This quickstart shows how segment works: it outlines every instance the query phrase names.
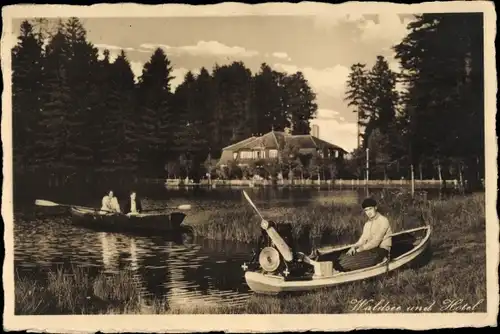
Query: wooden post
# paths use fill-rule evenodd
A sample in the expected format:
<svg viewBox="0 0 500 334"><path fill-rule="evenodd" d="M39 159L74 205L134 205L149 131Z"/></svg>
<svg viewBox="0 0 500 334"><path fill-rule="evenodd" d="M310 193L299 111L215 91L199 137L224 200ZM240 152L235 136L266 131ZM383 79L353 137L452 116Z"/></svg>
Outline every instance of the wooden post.
<svg viewBox="0 0 500 334"><path fill-rule="evenodd" d="M415 165L411 164L411 194L412 198L414 198L415 186L414 170L414 166Z"/></svg>
<svg viewBox="0 0 500 334"><path fill-rule="evenodd" d="M443 181L442 177L441 164L439 158L438 161L438 176L440 183L441 185Z"/></svg>
<svg viewBox="0 0 500 334"><path fill-rule="evenodd" d="M367 148L366 151L366 185L368 185L369 177L369 148Z"/></svg>

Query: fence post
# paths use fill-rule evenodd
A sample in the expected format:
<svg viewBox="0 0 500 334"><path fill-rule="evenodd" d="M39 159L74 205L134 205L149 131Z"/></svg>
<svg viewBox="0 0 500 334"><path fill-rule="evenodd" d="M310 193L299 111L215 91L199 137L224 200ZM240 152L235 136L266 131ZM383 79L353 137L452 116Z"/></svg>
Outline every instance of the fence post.
<svg viewBox="0 0 500 334"><path fill-rule="evenodd" d="M414 197L415 187L414 170L414 166L415 165L411 164L411 195L413 199Z"/></svg>

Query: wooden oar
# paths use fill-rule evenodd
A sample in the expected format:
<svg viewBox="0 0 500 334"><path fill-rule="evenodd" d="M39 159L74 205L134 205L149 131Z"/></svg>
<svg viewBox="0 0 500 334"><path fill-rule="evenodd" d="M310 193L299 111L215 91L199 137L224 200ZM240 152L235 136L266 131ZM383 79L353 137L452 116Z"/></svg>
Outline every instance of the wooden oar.
<svg viewBox="0 0 500 334"><path fill-rule="evenodd" d="M289 247L279 234L273 227L269 227L267 220L265 220L255 205L243 189L243 194L249 203L254 209L257 214L258 214L262 221L261 226L267 233L272 241L276 246L278 250L283 256L285 260L289 262L293 260L293 255Z"/></svg>
<svg viewBox="0 0 500 334"><path fill-rule="evenodd" d="M185 210L189 210L191 209L191 205L189 204L183 204L176 207L170 208L169 209Z"/></svg>
<svg viewBox="0 0 500 334"><path fill-rule="evenodd" d="M66 204L58 203L51 201L39 199L38 198L35 202L35 205L41 206L52 207L56 206L73 207L78 207L88 209L96 210L96 209L88 207L86 207L78 205Z"/></svg>
<svg viewBox="0 0 500 334"><path fill-rule="evenodd" d="M91 210L93 210L97 212L99 211L117 213L112 211L107 210L103 210L95 208L77 205L70 204L66 204L58 203L51 201L39 199L38 199L36 200L35 201L35 205L49 207L61 206L66 207L74 207L86 209Z"/></svg>
<svg viewBox="0 0 500 334"><path fill-rule="evenodd" d="M189 210L191 209L191 205L189 204L183 204L176 207L171 207L156 209L150 209L140 211L142 212L155 212L163 210L174 210L172 209L181 210Z"/></svg>

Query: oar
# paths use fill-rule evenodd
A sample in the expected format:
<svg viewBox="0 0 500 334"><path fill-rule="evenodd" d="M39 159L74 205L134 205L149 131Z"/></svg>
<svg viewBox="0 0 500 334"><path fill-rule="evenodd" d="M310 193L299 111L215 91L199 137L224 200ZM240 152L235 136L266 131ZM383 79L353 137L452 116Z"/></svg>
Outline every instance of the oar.
<svg viewBox="0 0 500 334"><path fill-rule="evenodd" d="M191 205L189 204L183 204L176 207L171 207L156 209L152 209L142 210L142 212L150 212L162 210L170 210L174 209L179 210L189 210L191 209Z"/></svg>
<svg viewBox="0 0 500 334"><path fill-rule="evenodd" d="M243 194L249 203L254 209L257 214L258 214L262 221L261 226L267 233L272 241L275 245L286 261L290 262L293 258L293 255L289 247L286 243L274 228L269 226L268 222L263 217L255 205L243 189Z"/></svg>
<svg viewBox="0 0 500 334"><path fill-rule="evenodd" d="M35 205L41 206L52 207L56 206L73 207L77 207L89 209L95 209L93 208L76 205L68 204L57 203L52 201L38 199L35 201Z"/></svg>
<svg viewBox="0 0 500 334"><path fill-rule="evenodd" d="M39 199L38 199L36 200L35 201L35 205L49 207L61 206L66 207L75 207L87 209L97 211L112 212L112 211L96 209L96 208L82 206L78 205L66 204L58 203L51 201Z"/></svg>
<svg viewBox="0 0 500 334"><path fill-rule="evenodd" d="M172 209L183 210L189 210L191 209L191 205L189 204L184 204L180 205L174 208L170 208Z"/></svg>

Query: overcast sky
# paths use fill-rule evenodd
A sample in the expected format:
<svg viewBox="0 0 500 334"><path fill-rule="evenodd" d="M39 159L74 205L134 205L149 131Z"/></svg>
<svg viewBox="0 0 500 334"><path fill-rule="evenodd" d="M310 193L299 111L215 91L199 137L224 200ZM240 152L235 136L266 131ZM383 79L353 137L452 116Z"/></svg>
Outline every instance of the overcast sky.
<svg viewBox="0 0 500 334"><path fill-rule="evenodd" d="M353 63L362 62L371 67L377 55L385 55L393 69L397 68L391 48L407 34L406 26L413 16L390 14L366 15L332 17L291 15L287 16L259 16L132 18L82 18L89 40L101 50L109 49L114 58L123 48L127 54L136 77L141 74L143 65L149 58L156 47L163 47L171 60L174 71L174 88L181 82L185 73L189 70L196 72L203 66L210 70L215 63L226 64L235 61L242 61L255 73L263 61L275 69L291 73L301 70L317 94L318 116L311 122L320 126L319 137L350 151L356 147L356 116L343 100L349 68ZM20 20L15 20L13 32L18 33Z"/></svg>

